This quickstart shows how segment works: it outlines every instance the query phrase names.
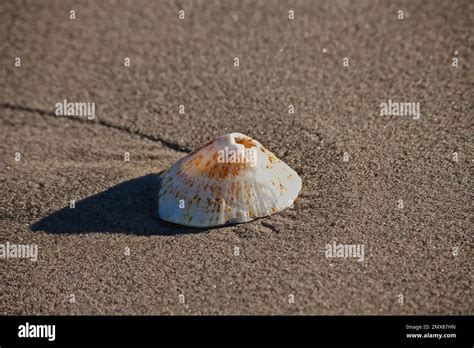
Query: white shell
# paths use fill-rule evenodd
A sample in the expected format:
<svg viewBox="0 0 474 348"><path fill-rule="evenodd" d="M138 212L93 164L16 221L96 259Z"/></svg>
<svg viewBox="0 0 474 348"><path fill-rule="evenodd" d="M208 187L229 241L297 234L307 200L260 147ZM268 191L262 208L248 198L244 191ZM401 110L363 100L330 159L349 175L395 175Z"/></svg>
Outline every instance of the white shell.
<svg viewBox="0 0 474 348"><path fill-rule="evenodd" d="M292 205L301 190L302 182L297 173L254 139L239 133L231 133L217 138L178 161L161 175L159 197L159 215L161 219L178 224L197 227L207 227L246 222L278 212Z"/></svg>

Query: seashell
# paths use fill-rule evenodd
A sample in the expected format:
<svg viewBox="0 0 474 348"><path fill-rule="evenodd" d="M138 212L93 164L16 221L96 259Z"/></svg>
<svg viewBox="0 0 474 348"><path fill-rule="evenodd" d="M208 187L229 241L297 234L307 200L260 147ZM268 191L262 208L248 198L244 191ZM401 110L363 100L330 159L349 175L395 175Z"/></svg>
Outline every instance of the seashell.
<svg viewBox="0 0 474 348"><path fill-rule="evenodd" d="M301 190L302 182L297 173L254 139L240 133L230 133L217 138L178 161L160 176L159 207L159 215L161 219L178 224L196 227L207 227L246 222L276 213L292 205Z"/></svg>

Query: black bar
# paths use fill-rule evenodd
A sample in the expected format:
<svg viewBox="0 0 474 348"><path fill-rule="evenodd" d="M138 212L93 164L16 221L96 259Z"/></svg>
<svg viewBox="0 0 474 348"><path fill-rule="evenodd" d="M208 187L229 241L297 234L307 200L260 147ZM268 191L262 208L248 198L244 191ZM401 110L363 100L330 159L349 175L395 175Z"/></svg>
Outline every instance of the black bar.
<svg viewBox="0 0 474 348"><path fill-rule="evenodd" d="M23 345L92 344L148 344L152 343L173 344L227 344L231 343L244 344L329 344L349 345L360 344L386 344L397 345L402 344L432 346L439 345L472 347L473 337L472 333L473 323L472 316L185 316L8 316L0 316L0 344L2 348L19 344ZM50 342L47 337L38 338L19 337L19 327L27 322L31 330L31 325L55 325L55 340ZM431 337L408 338L407 334L454 334L457 336L437 338Z"/></svg>

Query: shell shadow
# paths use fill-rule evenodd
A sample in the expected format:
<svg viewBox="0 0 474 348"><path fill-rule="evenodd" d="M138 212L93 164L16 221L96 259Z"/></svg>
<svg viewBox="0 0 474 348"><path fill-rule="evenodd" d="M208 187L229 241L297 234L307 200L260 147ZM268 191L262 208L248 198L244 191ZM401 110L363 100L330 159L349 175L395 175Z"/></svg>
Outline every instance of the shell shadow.
<svg viewBox="0 0 474 348"><path fill-rule="evenodd" d="M65 207L37 221L30 227L33 232L44 232L54 234L77 234L101 232L108 233L120 233L140 235L175 235L204 232L212 228L195 228L177 225L159 219L157 215L158 207L158 194L160 187L160 174L150 174L120 183L104 191L76 202L75 208Z"/></svg>

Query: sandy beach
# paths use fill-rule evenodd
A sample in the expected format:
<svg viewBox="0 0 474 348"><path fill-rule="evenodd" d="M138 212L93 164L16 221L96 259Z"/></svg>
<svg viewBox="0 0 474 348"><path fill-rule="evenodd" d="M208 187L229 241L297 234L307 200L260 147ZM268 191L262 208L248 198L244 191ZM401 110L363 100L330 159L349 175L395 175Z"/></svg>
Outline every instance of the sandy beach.
<svg viewBox="0 0 474 348"><path fill-rule="evenodd" d="M474 7L472 1L201 1L1 1L0 6L1 49L0 96L0 244L37 246L37 261L5 254L0 259L0 314L332 314L473 314L472 105L472 62ZM195 229L160 221L156 208L159 173L215 136L237 131L256 139L297 172L303 180L303 189L292 209L247 223L216 228ZM363 245L363 259L327 256L328 245ZM57 104L72 102L94 104L85 115L58 115ZM395 112L393 106L409 102L413 109Z"/></svg>

